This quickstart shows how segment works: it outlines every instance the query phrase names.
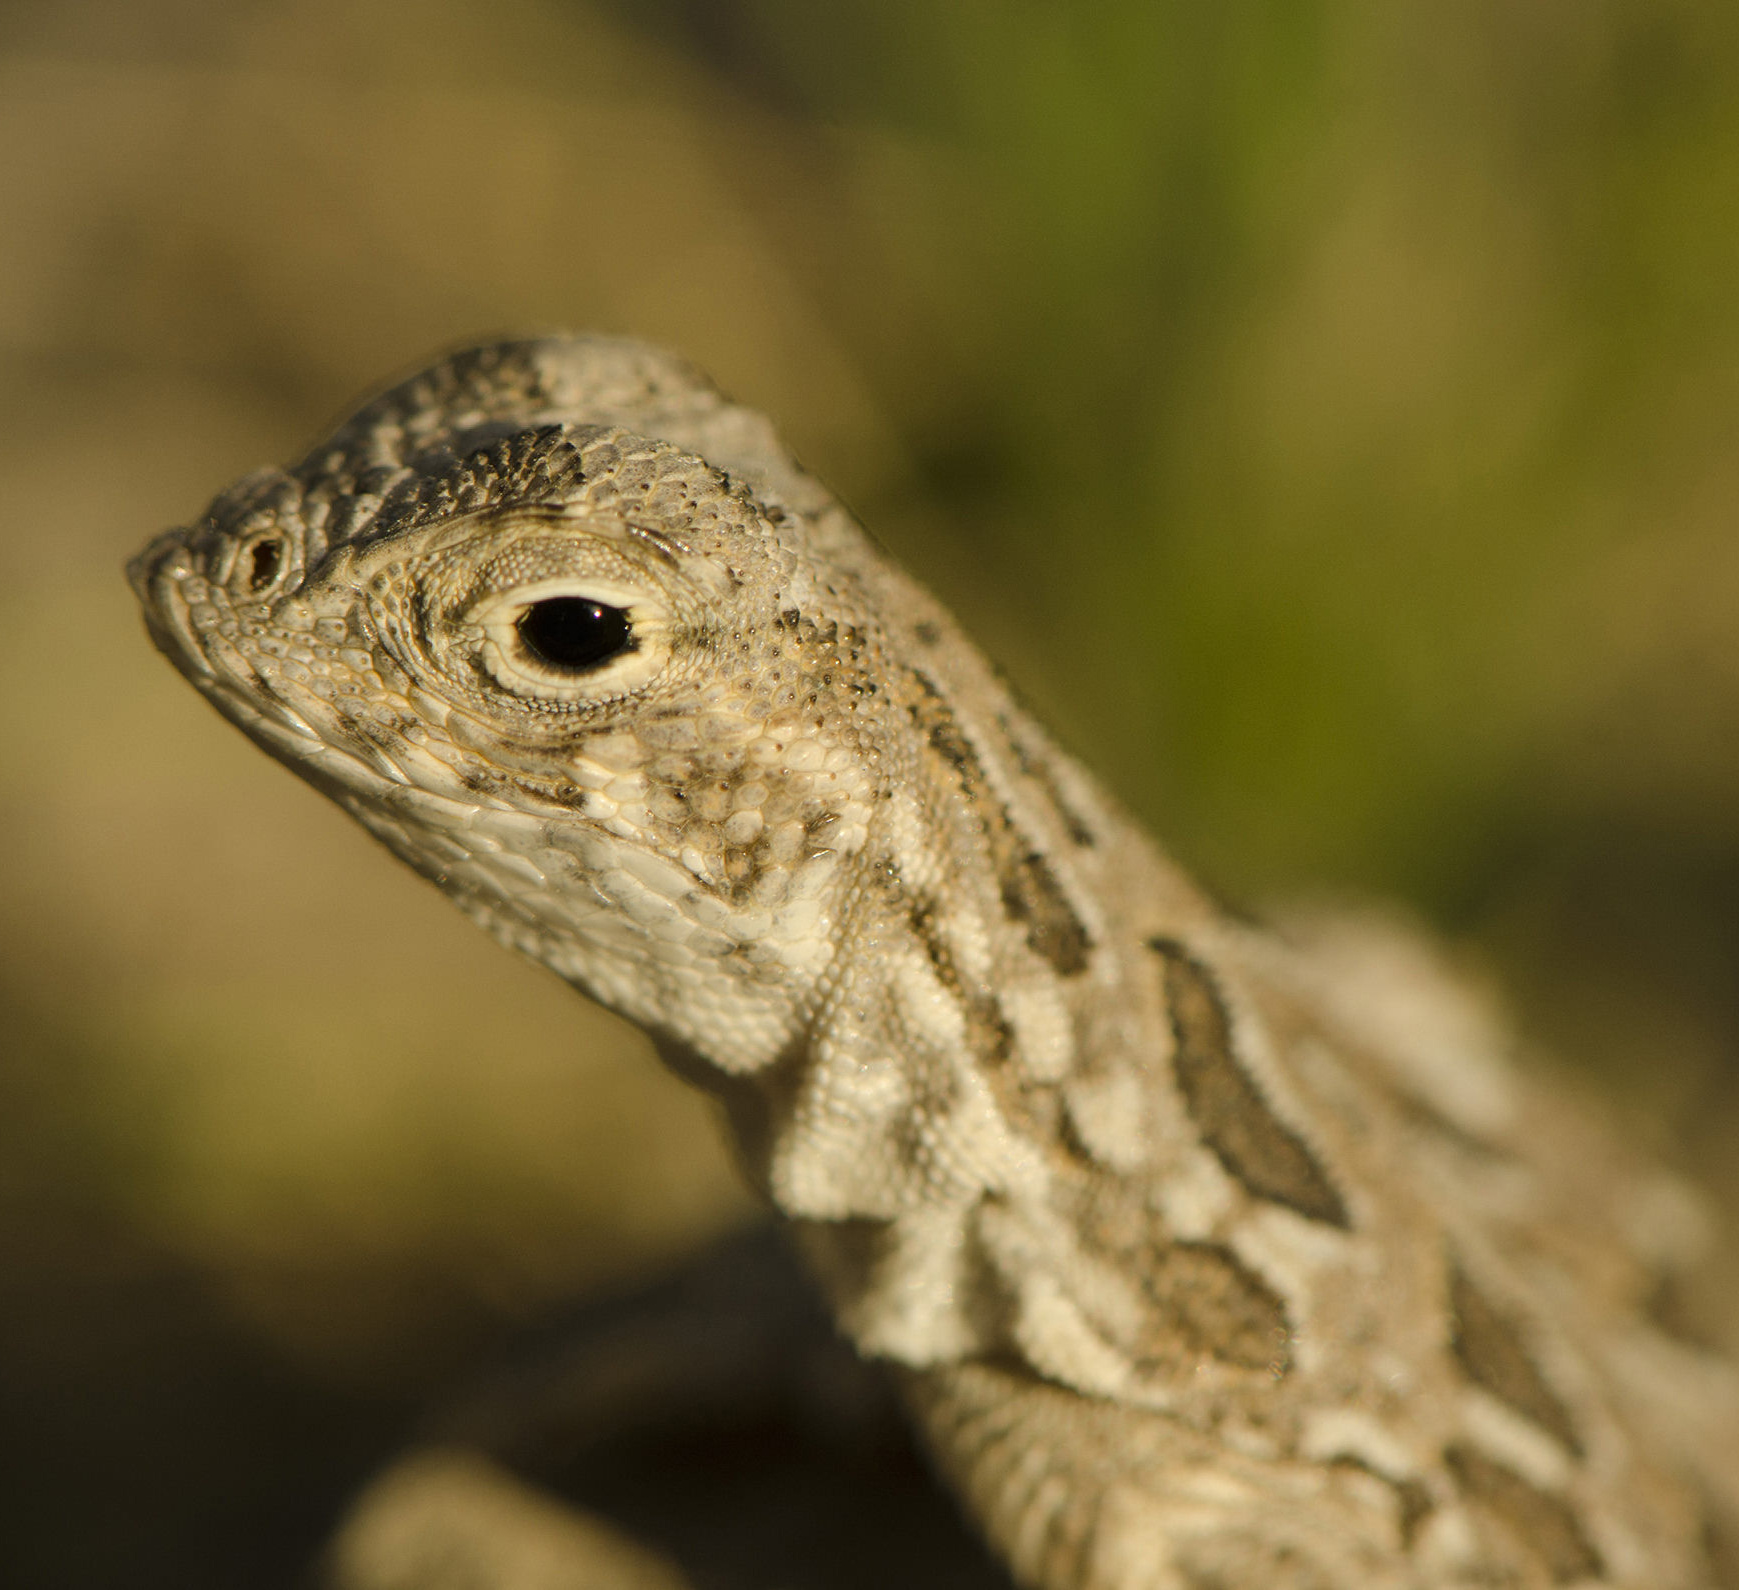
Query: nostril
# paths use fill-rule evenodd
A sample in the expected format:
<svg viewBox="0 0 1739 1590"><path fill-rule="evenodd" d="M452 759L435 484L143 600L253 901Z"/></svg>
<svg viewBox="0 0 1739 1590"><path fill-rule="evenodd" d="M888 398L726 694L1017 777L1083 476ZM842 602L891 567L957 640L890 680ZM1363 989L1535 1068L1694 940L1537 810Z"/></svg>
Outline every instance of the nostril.
<svg viewBox="0 0 1739 1590"><path fill-rule="evenodd" d="M249 592L255 594L265 591L276 579L283 564L283 546L280 538L272 536L262 538L252 544L247 553L247 580Z"/></svg>

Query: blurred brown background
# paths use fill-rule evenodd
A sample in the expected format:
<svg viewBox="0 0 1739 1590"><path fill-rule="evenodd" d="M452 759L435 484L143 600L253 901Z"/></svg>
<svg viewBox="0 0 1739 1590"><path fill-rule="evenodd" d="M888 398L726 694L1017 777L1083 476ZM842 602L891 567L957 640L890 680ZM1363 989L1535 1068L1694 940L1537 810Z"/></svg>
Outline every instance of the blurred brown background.
<svg viewBox="0 0 1739 1590"><path fill-rule="evenodd" d="M1617 1093L1636 1130L1736 1197L1739 1135L1739 10L1715 0L1097 0L1096 4L803 0L4 0L0 24L0 1582L41 1587L289 1585L347 1489L388 1451L422 1402L511 1332L749 1216L703 1107L657 1071L637 1037L507 956L219 720L148 650L118 566L243 470L292 456L379 379L467 337L547 326L628 330L680 347L782 423L799 450L966 619L1041 711L1195 867L1246 900L1322 885L1399 894L1508 980L1533 1032Z"/></svg>

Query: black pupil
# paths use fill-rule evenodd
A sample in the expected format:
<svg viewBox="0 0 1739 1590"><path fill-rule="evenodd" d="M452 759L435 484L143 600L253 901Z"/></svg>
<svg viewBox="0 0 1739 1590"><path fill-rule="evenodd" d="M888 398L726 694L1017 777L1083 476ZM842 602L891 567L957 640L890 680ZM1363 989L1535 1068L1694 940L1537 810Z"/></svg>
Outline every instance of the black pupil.
<svg viewBox="0 0 1739 1590"><path fill-rule="evenodd" d="M535 660L554 670L574 672L588 671L631 647L632 633L626 611L582 597L557 597L532 604L517 621L516 627L522 643Z"/></svg>

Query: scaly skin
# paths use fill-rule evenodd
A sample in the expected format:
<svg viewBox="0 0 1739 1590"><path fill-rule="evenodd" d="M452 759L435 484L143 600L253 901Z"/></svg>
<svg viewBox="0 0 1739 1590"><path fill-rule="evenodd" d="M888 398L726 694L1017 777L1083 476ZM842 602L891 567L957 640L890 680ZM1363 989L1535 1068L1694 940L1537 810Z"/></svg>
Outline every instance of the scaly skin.
<svg viewBox="0 0 1739 1590"><path fill-rule="evenodd" d="M132 566L156 642L221 711L507 942L646 1029L674 1067L724 1098L751 1176L792 1222L851 1339L897 1365L937 1459L1018 1577L1045 1590L1602 1585L1658 1590L1735 1584L1730 1522L1739 1512L1739 1379L1730 1363L1651 1324L1647 1305L1698 1252L1697 1202L1507 1063L1503 1033L1404 934L1341 922L1282 939L1227 919L1034 723L944 611L876 548L755 415L729 404L682 362L628 341L578 338L506 344L455 356L383 395L293 469L252 475Z"/></svg>

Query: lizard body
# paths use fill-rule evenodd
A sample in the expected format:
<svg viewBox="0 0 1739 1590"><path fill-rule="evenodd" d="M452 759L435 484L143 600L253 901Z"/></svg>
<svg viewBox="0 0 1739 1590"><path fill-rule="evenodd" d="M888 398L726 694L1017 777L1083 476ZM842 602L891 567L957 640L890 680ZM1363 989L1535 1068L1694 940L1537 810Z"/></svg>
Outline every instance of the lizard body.
<svg viewBox="0 0 1739 1590"><path fill-rule="evenodd" d="M1340 924L1283 937L1233 919L1193 885L1039 727L939 605L888 560L755 416L671 356L620 339L550 338L459 353L377 398L296 467L251 475L132 568L157 643L228 718L341 805L493 933L646 1029L675 1068L723 1098L749 1175L791 1222L849 1337L895 1365L937 1461L1018 1577L1043 1590L1408 1590L1576 1584L1672 1590L1739 1585L1739 1374L1718 1354L1661 1329L1649 1305L1699 1253L1703 1217L1692 1195L1625 1153L1614 1134L1508 1064L1502 1029L1406 937Z"/></svg>

